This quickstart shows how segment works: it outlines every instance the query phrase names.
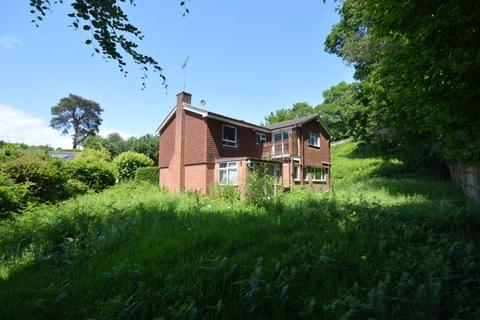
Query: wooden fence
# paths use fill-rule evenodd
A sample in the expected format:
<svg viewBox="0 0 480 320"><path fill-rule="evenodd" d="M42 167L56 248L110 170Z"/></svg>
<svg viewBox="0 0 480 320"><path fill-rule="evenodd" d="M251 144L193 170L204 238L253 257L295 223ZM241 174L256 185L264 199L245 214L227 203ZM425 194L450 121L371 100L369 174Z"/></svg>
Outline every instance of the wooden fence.
<svg viewBox="0 0 480 320"><path fill-rule="evenodd" d="M468 165L454 164L450 164L449 169L452 179L462 188L464 193L471 198L478 204L480 204L480 165Z"/></svg>

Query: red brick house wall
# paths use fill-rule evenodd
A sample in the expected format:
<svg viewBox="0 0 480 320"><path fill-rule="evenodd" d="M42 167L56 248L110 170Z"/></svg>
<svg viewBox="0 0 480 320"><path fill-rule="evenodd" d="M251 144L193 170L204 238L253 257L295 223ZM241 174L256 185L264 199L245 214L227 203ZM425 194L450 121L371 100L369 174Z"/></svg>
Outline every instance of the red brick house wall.
<svg viewBox="0 0 480 320"><path fill-rule="evenodd" d="M159 151L160 149L159 156L159 167L162 168L168 167L174 152L175 148L175 118L173 118L163 131L160 134Z"/></svg>
<svg viewBox="0 0 480 320"><path fill-rule="evenodd" d="M317 121L311 121L311 122L304 124L301 128L302 135L301 142L303 144L302 148L304 149L304 164L309 166L322 167L322 162L330 163L330 151L329 140L328 135L322 127ZM320 148L310 146L309 143L309 132L320 133Z"/></svg>
<svg viewBox="0 0 480 320"><path fill-rule="evenodd" d="M160 185L174 192L180 192L184 190L196 190L207 194L218 178L218 161L230 161L226 158L241 158L245 160L238 160L238 186L244 185L248 174L247 159L260 159L268 147L256 144L257 132L264 132L253 129L254 125L231 124L238 120L232 119L223 121L223 116L212 114L190 106L191 100L191 94L183 92L177 95L177 105L160 129L159 151ZM296 185L309 185L316 189L330 189L330 152L329 135L325 129L316 119L296 127L288 127L274 131L291 131L289 138L290 155L295 157L274 158L282 161L282 180L285 187ZM328 169L327 181L303 181L303 166L308 166ZM237 147L223 146L222 130L223 124L237 129ZM320 134L320 148L309 146L308 135L310 131ZM300 181L293 181L294 164L298 164L301 168L300 175ZM266 132L266 142L271 142L271 134Z"/></svg>
<svg viewBox="0 0 480 320"><path fill-rule="evenodd" d="M204 163L206 163L207 159L207 126L206 119L200 115L186 110L184 115L185 117L185 165Z"/></svg>
<svg viewBox="0 0 480 320"><path fill-rule="evenodd" d="M207 160L210 162L223 157L243 157L262 158L262 146L256 144L256 131L251 128L236 125L214 119L207 119L207 125L208 129L207 138L207 154L208 152ZM222 126L225 125L237 128L237 143L238 147L223 146L222 137ZM267 134L267 142L269 139L271 135Z"/></svg>

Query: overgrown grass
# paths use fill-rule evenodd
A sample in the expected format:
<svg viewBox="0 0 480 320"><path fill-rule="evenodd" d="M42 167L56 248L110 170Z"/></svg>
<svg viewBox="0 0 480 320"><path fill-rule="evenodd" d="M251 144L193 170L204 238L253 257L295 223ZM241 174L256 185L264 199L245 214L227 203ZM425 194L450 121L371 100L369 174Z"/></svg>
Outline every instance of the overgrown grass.
<svg viewBox="0 0 480 320"><path fill-rule="evenodd" d="M364 318L425 319L443 318L472 319L480 317L480 256L478 252L480 220L479 211L448 182L431 179L417 179L397 160L365 153L351 142L334 148L333 158L335 191L323 195L296 190L263 207L247 205L234 199L225 200L199 197L195 194L174 196L149 185L124 184L98 194L88 195L52 206L33 209L12 221L4 221L0 226L0 319L42 318L47 319L150 319L154 318L183 319L307 318L353 319Z"/></svg>

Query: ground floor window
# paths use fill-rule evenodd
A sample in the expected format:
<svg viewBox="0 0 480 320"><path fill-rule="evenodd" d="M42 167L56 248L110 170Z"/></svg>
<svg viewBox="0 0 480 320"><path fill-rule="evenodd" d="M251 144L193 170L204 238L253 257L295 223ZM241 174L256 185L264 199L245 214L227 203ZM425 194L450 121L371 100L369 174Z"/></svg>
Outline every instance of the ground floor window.
<svg viewBox="0 0 480 320"><path fill-rule="evenodd" d="M298 165L294 165L293 168L293 177L294 181L299 181L300 179L300 166Z"/></svg>
<svg viewBox="0 0 480 320"><path fill-rule="evenodd" d="M237 185L237 163L235 162L226 162L224 163L220 163L219 166L219 182L218 180L219 185Z"/></svg>
<svg viewBox="0 0 480 320"><path fill-rule="evenodd" d="M310 180L318 182L319 181L326 181L327 169L323 168L308 167L304 167L303 174L304 172L304 181L306 181Z"/></svg>

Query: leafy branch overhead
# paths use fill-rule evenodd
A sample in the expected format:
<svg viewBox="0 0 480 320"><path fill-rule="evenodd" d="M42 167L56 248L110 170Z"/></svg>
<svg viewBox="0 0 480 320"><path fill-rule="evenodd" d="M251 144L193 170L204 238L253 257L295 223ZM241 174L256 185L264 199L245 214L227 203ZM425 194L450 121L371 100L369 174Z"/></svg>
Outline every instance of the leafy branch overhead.
<svg viewBox="0 0 480 320"><path fill-rule="evenodd" d="M135 63L139 65L143 74L142 78L142 86L145 87L145 83L149 70L158 73L163 82L163 84L166 88L166 78L163 74L163 69L153 57L143 54L138 51L138 40L142 40L144 36L138 28L130 23L128 18L121 6L122 3L128 2L135 7L135 0L110 0L106 1L90 0L71 0L72 13L67 15L73 19L71 26L78 30L80 29L90 33L90 38L85 41L85 45L92 45L96 53L102 54L105 59L113 60L117 62L120 70L125 76L129 73L126 69L127 62L121 52L122 51L131 57ZM38 23L43 20L47 12L51 11L52 3L50 0L30 0L31 12L34 16L32 21L38 28ZM185 9L184 15L189 12L185 5L185 1L180 1L180 5ZM57 0L52 4L63 4L65 0Z"/></svg>

